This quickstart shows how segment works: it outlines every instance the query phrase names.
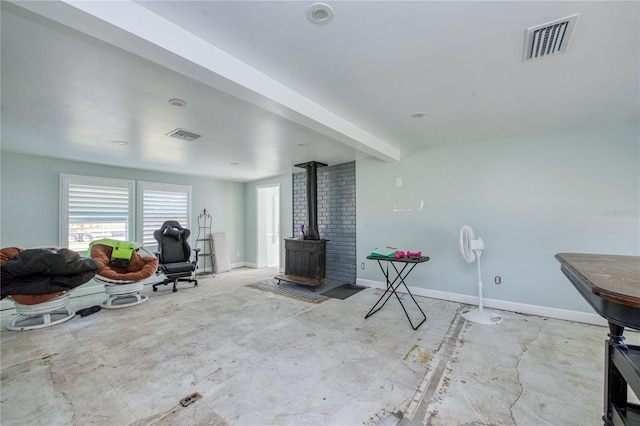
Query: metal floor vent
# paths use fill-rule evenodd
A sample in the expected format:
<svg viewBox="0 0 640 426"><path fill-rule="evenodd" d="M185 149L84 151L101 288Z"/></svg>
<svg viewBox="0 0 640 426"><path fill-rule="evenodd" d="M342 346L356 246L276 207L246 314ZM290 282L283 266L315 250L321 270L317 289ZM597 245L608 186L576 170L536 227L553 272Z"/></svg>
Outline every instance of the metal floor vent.
<svg viewBox="0 0 640 426"><path fill-rule="evenodd" d="M201 137L201 135L182 129L178 128L168 133L167 132L167 136L173 137L179 139L187 141L193 141L196 139Z"/></svg>
<svg viewBox="0 0 640 426"><path fill-rule="evenodd" d="M577 14L565 18L531 28L525 29L525 42L523 56L523 62L544 57L562 53L566 51L579 15Z"/></svg>

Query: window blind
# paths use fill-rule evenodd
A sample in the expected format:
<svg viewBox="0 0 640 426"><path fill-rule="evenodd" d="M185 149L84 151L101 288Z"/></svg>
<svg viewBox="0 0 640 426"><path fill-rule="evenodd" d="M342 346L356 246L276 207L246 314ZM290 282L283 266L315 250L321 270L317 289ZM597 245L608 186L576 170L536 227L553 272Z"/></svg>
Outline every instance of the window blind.
<svg viewBox="0 0 640 426"><path fill-rule="evenodd" d="M105 223L122 222L126 223L128 229L129 215L129 189L126 187L111 187L87 185L69 184L68 189L68 211L70 224L93 223Z"/></svg>
<svg viewBox="0 0 640 426"><path fill-rule="evenodd" d="M85 251L92 240L100 238L111 238L121 240L129 240L132 236L134 204L134 181L61 174L60 223L60 247L67 247L76 251Z"/></svg>
<svg viewBox="0 0 640 426"><path fill-rule="evenodd" d="M187 187L183 190L173 191L144 188L144 184L142 188L143 194L143 246L155 246L157 243L153 236L153 232L161 227L164 222L168 220L174 220L179 222L184 227L188 229L189 225L188 221L190 192Z"/></svg>

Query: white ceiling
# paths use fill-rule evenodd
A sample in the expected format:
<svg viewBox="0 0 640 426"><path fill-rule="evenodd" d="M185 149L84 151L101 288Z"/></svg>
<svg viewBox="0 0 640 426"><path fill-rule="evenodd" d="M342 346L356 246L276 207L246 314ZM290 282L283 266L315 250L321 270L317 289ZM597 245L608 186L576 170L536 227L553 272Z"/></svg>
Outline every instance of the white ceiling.
<svg viewBox="0 0 640 426"><path fill-rule="evenodd" d="M243 182L291 172L295 164L315 160L332 165L370 156L393 162L428 147L640 119L640 2L533 2L329 1L336 16L326 25L311 24L305 16L309 1L56 1L3 1L1 18L2 150L112 165L216 177ZM523 63L524 29L578 13L579 19L566 54ZM177 127L203 135L194 142L184 142L165 135ZM182 98L188 105L175 108L167 100ZM425 113L423 118L411 118L416 111ZM111 141L128 141L126 146Z"/></svg>

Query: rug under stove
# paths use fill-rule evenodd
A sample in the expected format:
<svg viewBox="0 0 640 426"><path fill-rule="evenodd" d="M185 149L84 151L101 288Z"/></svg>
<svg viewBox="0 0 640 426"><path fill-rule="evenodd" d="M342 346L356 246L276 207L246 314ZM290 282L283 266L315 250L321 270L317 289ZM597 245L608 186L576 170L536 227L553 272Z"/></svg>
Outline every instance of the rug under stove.
<svg viewBox="0 0 640 426"><path fill-rule="evenodd" d="M335 281L326 279L321 285L314 287L316 291L312 291L311 287L296 284L282 281L279 285L277 279L268 279L252 284L247 285L250 287L272 292L276 294L281 295L303 301L313 303L321 303L332 297L324 294L322 294L343 285L343 282Z"/></svg>

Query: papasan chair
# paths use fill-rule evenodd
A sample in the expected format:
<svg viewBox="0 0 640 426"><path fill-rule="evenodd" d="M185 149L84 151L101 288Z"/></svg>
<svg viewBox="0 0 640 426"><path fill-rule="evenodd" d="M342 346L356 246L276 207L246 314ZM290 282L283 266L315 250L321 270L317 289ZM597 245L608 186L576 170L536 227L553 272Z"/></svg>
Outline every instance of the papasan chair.
<svg viewBox="0 0 640 426"><path fill-rule="evenodd" d="M68 308L71 293L75 288L89 281L95 276L98 266L93 259L81 256L76 252L68 249L42 248L25 250L15 247L8 247L0 250L1 298L9 297L13 300L17 314L6 328L13 331L31 330L47 327L67 321L75 316L75 312Z"/></svg>
<svg viewBox="0 0 640 426"><path fill-rule="evenodd" d="M90 248L90 255L98 264L98 270L94 279L104 284L108 298L100 305L104 308L111 309L130 307L145 302L149 296L139 294L144 287L145 280L156 273L158 266L158 259L152 254L130 242L106 239L92 241Z"/></svg>

